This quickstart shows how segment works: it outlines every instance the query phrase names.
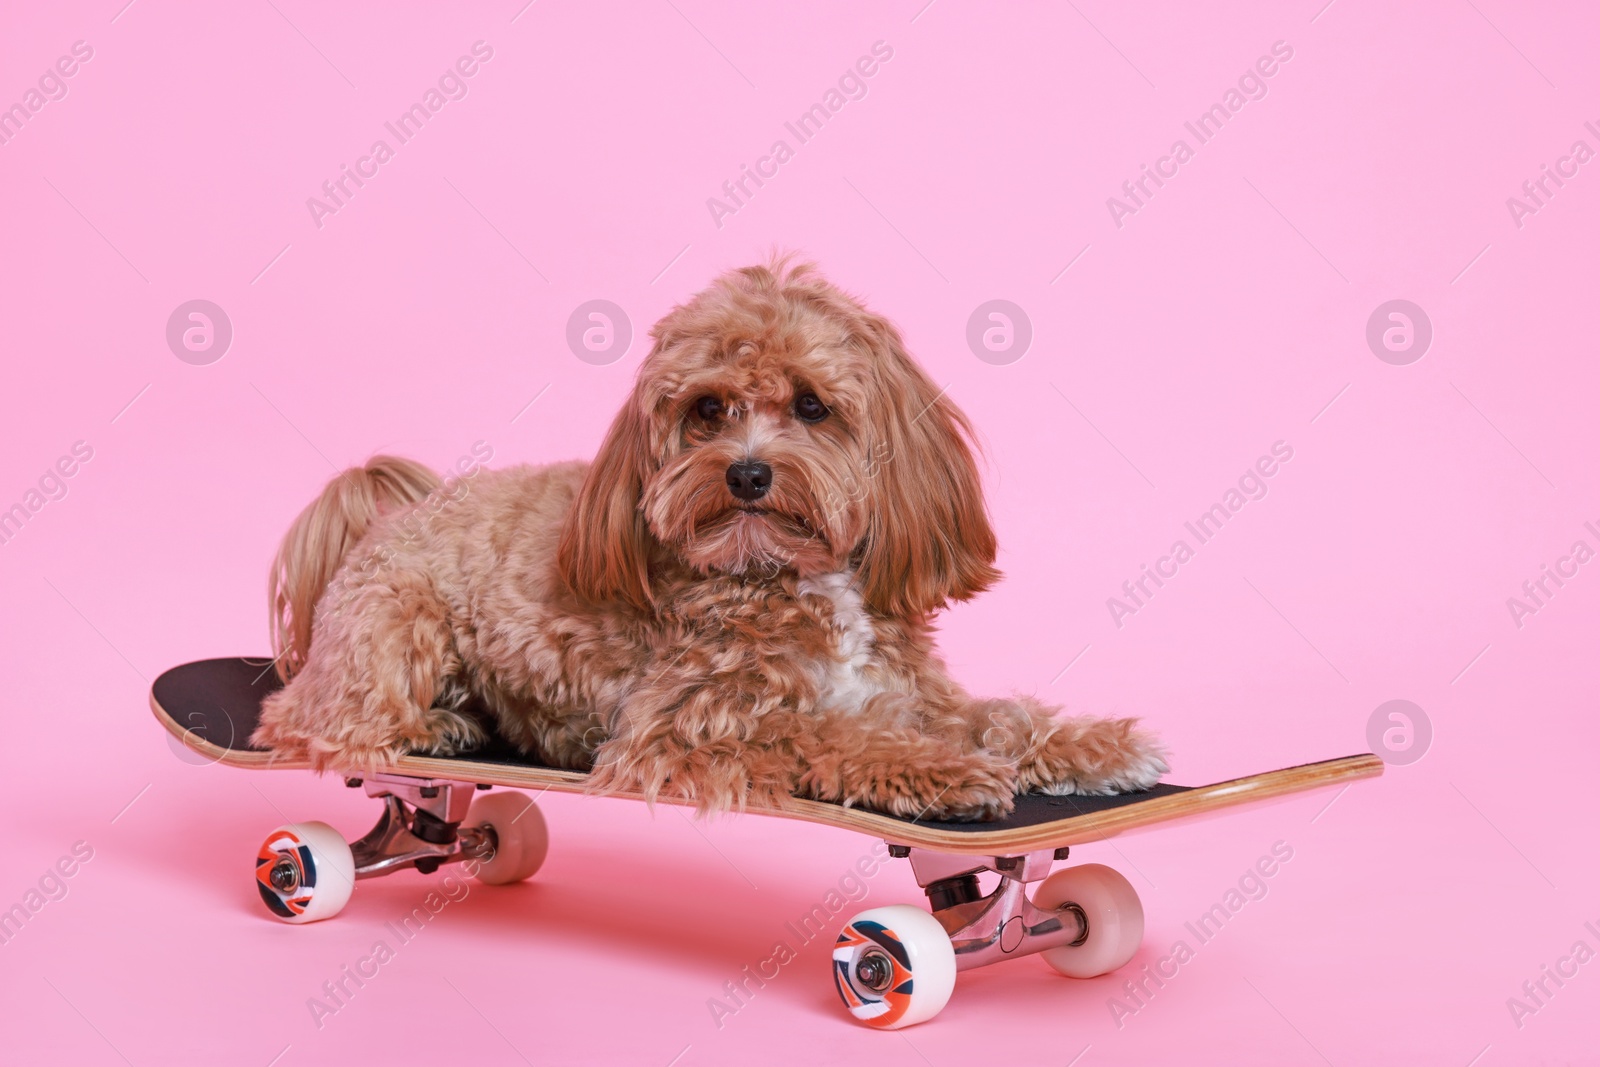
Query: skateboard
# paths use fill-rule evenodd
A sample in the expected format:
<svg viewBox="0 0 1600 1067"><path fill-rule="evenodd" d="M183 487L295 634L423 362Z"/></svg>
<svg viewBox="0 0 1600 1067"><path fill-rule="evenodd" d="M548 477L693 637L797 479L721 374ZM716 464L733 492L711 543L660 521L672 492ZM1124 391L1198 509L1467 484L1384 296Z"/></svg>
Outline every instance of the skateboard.
<svg viewBox="0 0 1600 1067"><path fill-rule="evenodd" d="M957 972L1035 953L1061 974L1085 979L1115 970L1130 961L1142 939L1145 916L1128 879L1109 867L1085 863L1051 871L1078 844L1101 841L1122 832L1379 775L1384 765L1377 756L1364 753L1191 788L1163 783L1143 792L1101 797L1018 795L1013 813L992 822L947 822L905 818L799 798L784 809L748 809L754 813L814 822L881 838L891 857L906 858L930 908L896 905L871 908L848 919L831 954L835 987L852 1017L874 1028L895 1029L931 1019L949 1001ZM493 740L473 751L449 757L407 755L380 772L345 779L384 804L373 830L351 843L324 822L280 826L266 837L255 858L255 885L268 913L287 923L304 923L332 917L348 903L356 881L410 868L429 874L445 863L461 863L468 874L489 885L519 882L537 872L548 850L547 825L534 802L519 792L483 792L494 788L585 793L587 775L539 766L504 741ZM164 672L151 686L151 710L189 758L243 768L295 770L309 766L249 745L264 699L281 685L267 658L219 658L187 664ZM999 876L993 891L982 893L977 878L987 872Z"/></svg>

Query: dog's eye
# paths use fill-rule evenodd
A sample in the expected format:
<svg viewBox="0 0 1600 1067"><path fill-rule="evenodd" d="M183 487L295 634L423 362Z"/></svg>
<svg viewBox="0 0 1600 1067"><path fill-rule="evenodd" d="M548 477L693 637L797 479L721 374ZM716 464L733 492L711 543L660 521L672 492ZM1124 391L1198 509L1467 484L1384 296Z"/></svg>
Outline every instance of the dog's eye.
<svg viewBox="0 0 1600 1067"><path fill-rule="evenodd" d="M719 417L724 411L723 404L717 398L709 396L700 397L695 403L694 409L697 416L701 419L708 422L713 421Z"/></svg>
<svg viewBox="0 0 1600 1067"><path fill-rule="evenodd" d="M829 410L814 394L806 393L799 396L795 401L794 410L797 417L808 423L818 423L829 416Z"/></svg>

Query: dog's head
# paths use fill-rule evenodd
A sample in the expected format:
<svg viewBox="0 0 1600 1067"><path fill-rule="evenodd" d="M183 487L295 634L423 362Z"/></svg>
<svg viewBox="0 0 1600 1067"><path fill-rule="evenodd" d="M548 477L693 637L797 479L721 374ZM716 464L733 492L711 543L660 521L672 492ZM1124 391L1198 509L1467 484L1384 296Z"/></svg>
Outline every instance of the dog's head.
<svg viewBox="0 0 1600 1067"><path fill-rule="evenodd" d="M651 559L663 548L700 573L793 573L806 576L852 568L867 604L884 615L917 618L981 591L995 580L995 538L987 517L965 417L910 358L895 327L805 267L782 262L730 272L653 327L654 345L581 488L563 532L558 561L571 590L587 599L651 603Z"/></svg>

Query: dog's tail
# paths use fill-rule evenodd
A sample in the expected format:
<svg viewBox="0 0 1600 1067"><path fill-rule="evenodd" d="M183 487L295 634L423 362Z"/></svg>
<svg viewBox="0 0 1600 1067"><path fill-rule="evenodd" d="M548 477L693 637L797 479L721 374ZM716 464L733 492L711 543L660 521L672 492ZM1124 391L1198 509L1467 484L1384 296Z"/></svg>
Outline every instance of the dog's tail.
<svg viewBox="0 0 1600 1067"><path fill-rule="evenodd" d="M378 517L398 507L420 501L441 484L439 476L425 466L403 458L381 455L372 457L364 466L343 471L328 483L319 496L300 513L283 538L269 574L268 593L274 657L279 676L286 682L304 665L311 641L315 607L347 556Z"/></svg>

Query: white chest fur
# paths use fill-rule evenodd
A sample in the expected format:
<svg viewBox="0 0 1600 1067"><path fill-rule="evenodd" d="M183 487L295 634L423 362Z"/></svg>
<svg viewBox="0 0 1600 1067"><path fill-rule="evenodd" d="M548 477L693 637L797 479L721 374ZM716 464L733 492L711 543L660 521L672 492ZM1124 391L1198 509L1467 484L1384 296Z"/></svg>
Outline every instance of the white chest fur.
<svg viewBox="0 0 1600 1067"><path fill-rule="evenodd" d="M853 710L861 707L867 699L882 690L870 670L875 644L871 621L860 594L852 585L854 574L847 571L803 579L797 587L802 594L822 596L832 601L835 642L833 654L814 666L819 685L821 706L830 709Z"/></svg>

